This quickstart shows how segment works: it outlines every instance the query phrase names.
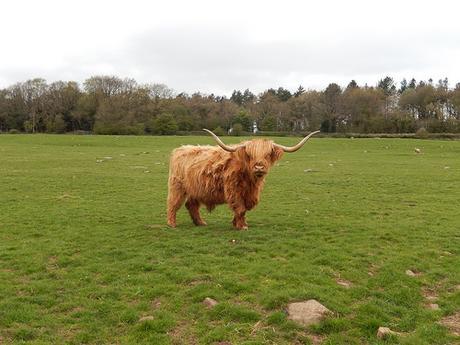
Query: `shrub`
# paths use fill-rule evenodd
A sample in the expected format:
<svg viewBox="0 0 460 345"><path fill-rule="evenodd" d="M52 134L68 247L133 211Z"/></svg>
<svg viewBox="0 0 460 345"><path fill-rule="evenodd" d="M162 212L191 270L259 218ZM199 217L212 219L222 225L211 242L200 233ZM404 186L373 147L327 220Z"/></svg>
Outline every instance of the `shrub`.
<svg viewBox="0 0 460 345"><path fill-rule="evenodd" d="M152 126L152 132L155 134L166 135L170 135L175 134L178 129L178 127L177 123L171 114L161 114L153 121Z"/></svg>
<svg viewBox="0 0 460 345"><path fill-rule="evenodd" d="M10 129L8 133L11 134L18 134L21 132L19 130L15 129Z"/></svg>
<svg viewBox="0 0 460 345"><path fill-rule="evenodd" d="M264 131L275 131L276 129L276 118L273 116L269 115L264 118L261 125L261 129Z"/></svg>
<svg viewBox="0 0 460 345"><path fill-rule="evenodd" d="M46 122L46 132L51 133L65 133L66 129L66 124L64 120L62 115L58 115L54 118L50 119Z"/></svg>
<svg viewBox="0 0 460 345"><path fill-rule="evenodd" d="M241 109L237 115L235 115L232 122L233 122L234 126L237 124L241 124L244 131L250 131L252 128L252 123L251 119L245 110Z"/></svg>
<svg viewBox="0 0 460 345"><path fill-rule="evenodd" d="M429 136L429 132L425 129L427 128L421 127L423 128L419 128L416 132L415 135L418 139L419 138L423 139L428 137Z"/></svg>
<svg viewBox="0 0 460 345"><path fill-rule="evenodd" d="M243 131L243 127L241 123L237 123L233 125L233 128L232 135L237 136L241 136Z"/></svg>
<svg viewBox="0 0 460 345"><path fill-rule="evenodd" d="M213 131L216 135L221 136L226 134L225 131L221 128L223 127L217 126L219 127L216 127Z"/></svg>
<svg viewBox="0 0 460 345"><path fill-rule="evenodd" d="M143 124L132 125L128 125L119 123L109 124L104 124L96 122L93 130L95 134L108 135L140 135L144 133Z"/></svg>

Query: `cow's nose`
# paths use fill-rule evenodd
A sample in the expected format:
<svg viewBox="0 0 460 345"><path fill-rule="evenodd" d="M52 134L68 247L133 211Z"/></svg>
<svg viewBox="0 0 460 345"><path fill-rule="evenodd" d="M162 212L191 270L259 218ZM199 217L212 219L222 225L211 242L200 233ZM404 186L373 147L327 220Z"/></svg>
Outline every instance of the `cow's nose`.
<svg viewBox="0 0 460 345"><path fill-rule="evenodd" d="M266 168L262 165L255 165L255 170L258 171L264 171L265 169Z"/></svg>

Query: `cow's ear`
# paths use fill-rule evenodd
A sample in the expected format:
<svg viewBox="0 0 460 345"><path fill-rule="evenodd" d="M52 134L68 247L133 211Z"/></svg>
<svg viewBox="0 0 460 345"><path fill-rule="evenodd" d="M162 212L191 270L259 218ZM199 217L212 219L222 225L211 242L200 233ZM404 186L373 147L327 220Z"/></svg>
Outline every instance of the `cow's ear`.
<svg viewBox="0 0 460 345"><path fill-rule="evenodd" d="M281 158L284 152L282 149L274 145L270 156L272 164L273 163L275 162Z"/></svg>

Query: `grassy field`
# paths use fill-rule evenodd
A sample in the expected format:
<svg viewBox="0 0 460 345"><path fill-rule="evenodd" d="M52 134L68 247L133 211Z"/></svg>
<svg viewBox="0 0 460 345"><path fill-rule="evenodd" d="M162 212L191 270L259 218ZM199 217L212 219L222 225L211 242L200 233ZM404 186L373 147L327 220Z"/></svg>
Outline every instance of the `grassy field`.
<svg viewBox="0 0 460 345"><path fill-rule="evenodd" d="M261 203L248 214L249 231L238 232L231 228L231 213L226 206L220 206L210 214L204 213L208 227L194 227L184 208L179 212L178 228L165 227L165 203L167 191L168 159L170 151L181 144L211 144L209 137L142 137L43 135L0 135L0 343L63 344L307 344L314 340L329 344L452 344L460 341L438 322L444 317L458 312L460 307L460 142L393 139L313 139L299 152L286 155L269 174ZM287 320L284 310L288 302L317 299L335 314L317 326L303 328ZM376 339L378 326L386 326L407 335L383 340ZM221 302L209 310L201 303L206 296ZM427 309L429 296L436 298L439 310ZM296 138L278 138L280 144L294 144ZM227 142L238 142L239 138L225 138ZM409 269L417 274L411 277L404 272ZM352 284L348 288L338 282Z"/></svg>

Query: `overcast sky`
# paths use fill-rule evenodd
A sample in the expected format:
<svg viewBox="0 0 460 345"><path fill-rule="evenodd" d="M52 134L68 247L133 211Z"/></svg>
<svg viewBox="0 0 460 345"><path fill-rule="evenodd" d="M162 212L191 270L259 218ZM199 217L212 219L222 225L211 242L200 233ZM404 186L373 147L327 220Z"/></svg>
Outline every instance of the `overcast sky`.
<svg viewBox="0 0 460 345"><path fill-rule="evenodd" d="M407 0L363 1L344 0L300 1L283 0L273 1L228 0L216 1L179 1L175 0L153 1L128 0L124 1L53 1L49 0L31 1L2 1L0 16L0 87L6 87L16 82L40 76L51 82L57 80L74 80L80 82L91 76L104 74L135 78L139 82L164 83L178 92L200 92L230 95L233 89L249 89L256 93L271 87L281 86L293 90L302 85L307 89L322 89L334 81L345 87L352 78L360 84L375 85L378 80L389 74L398 82L404 77L436 81L447 76L451 86L460 81L460 2L454 0L418 1Z"/></svg>

